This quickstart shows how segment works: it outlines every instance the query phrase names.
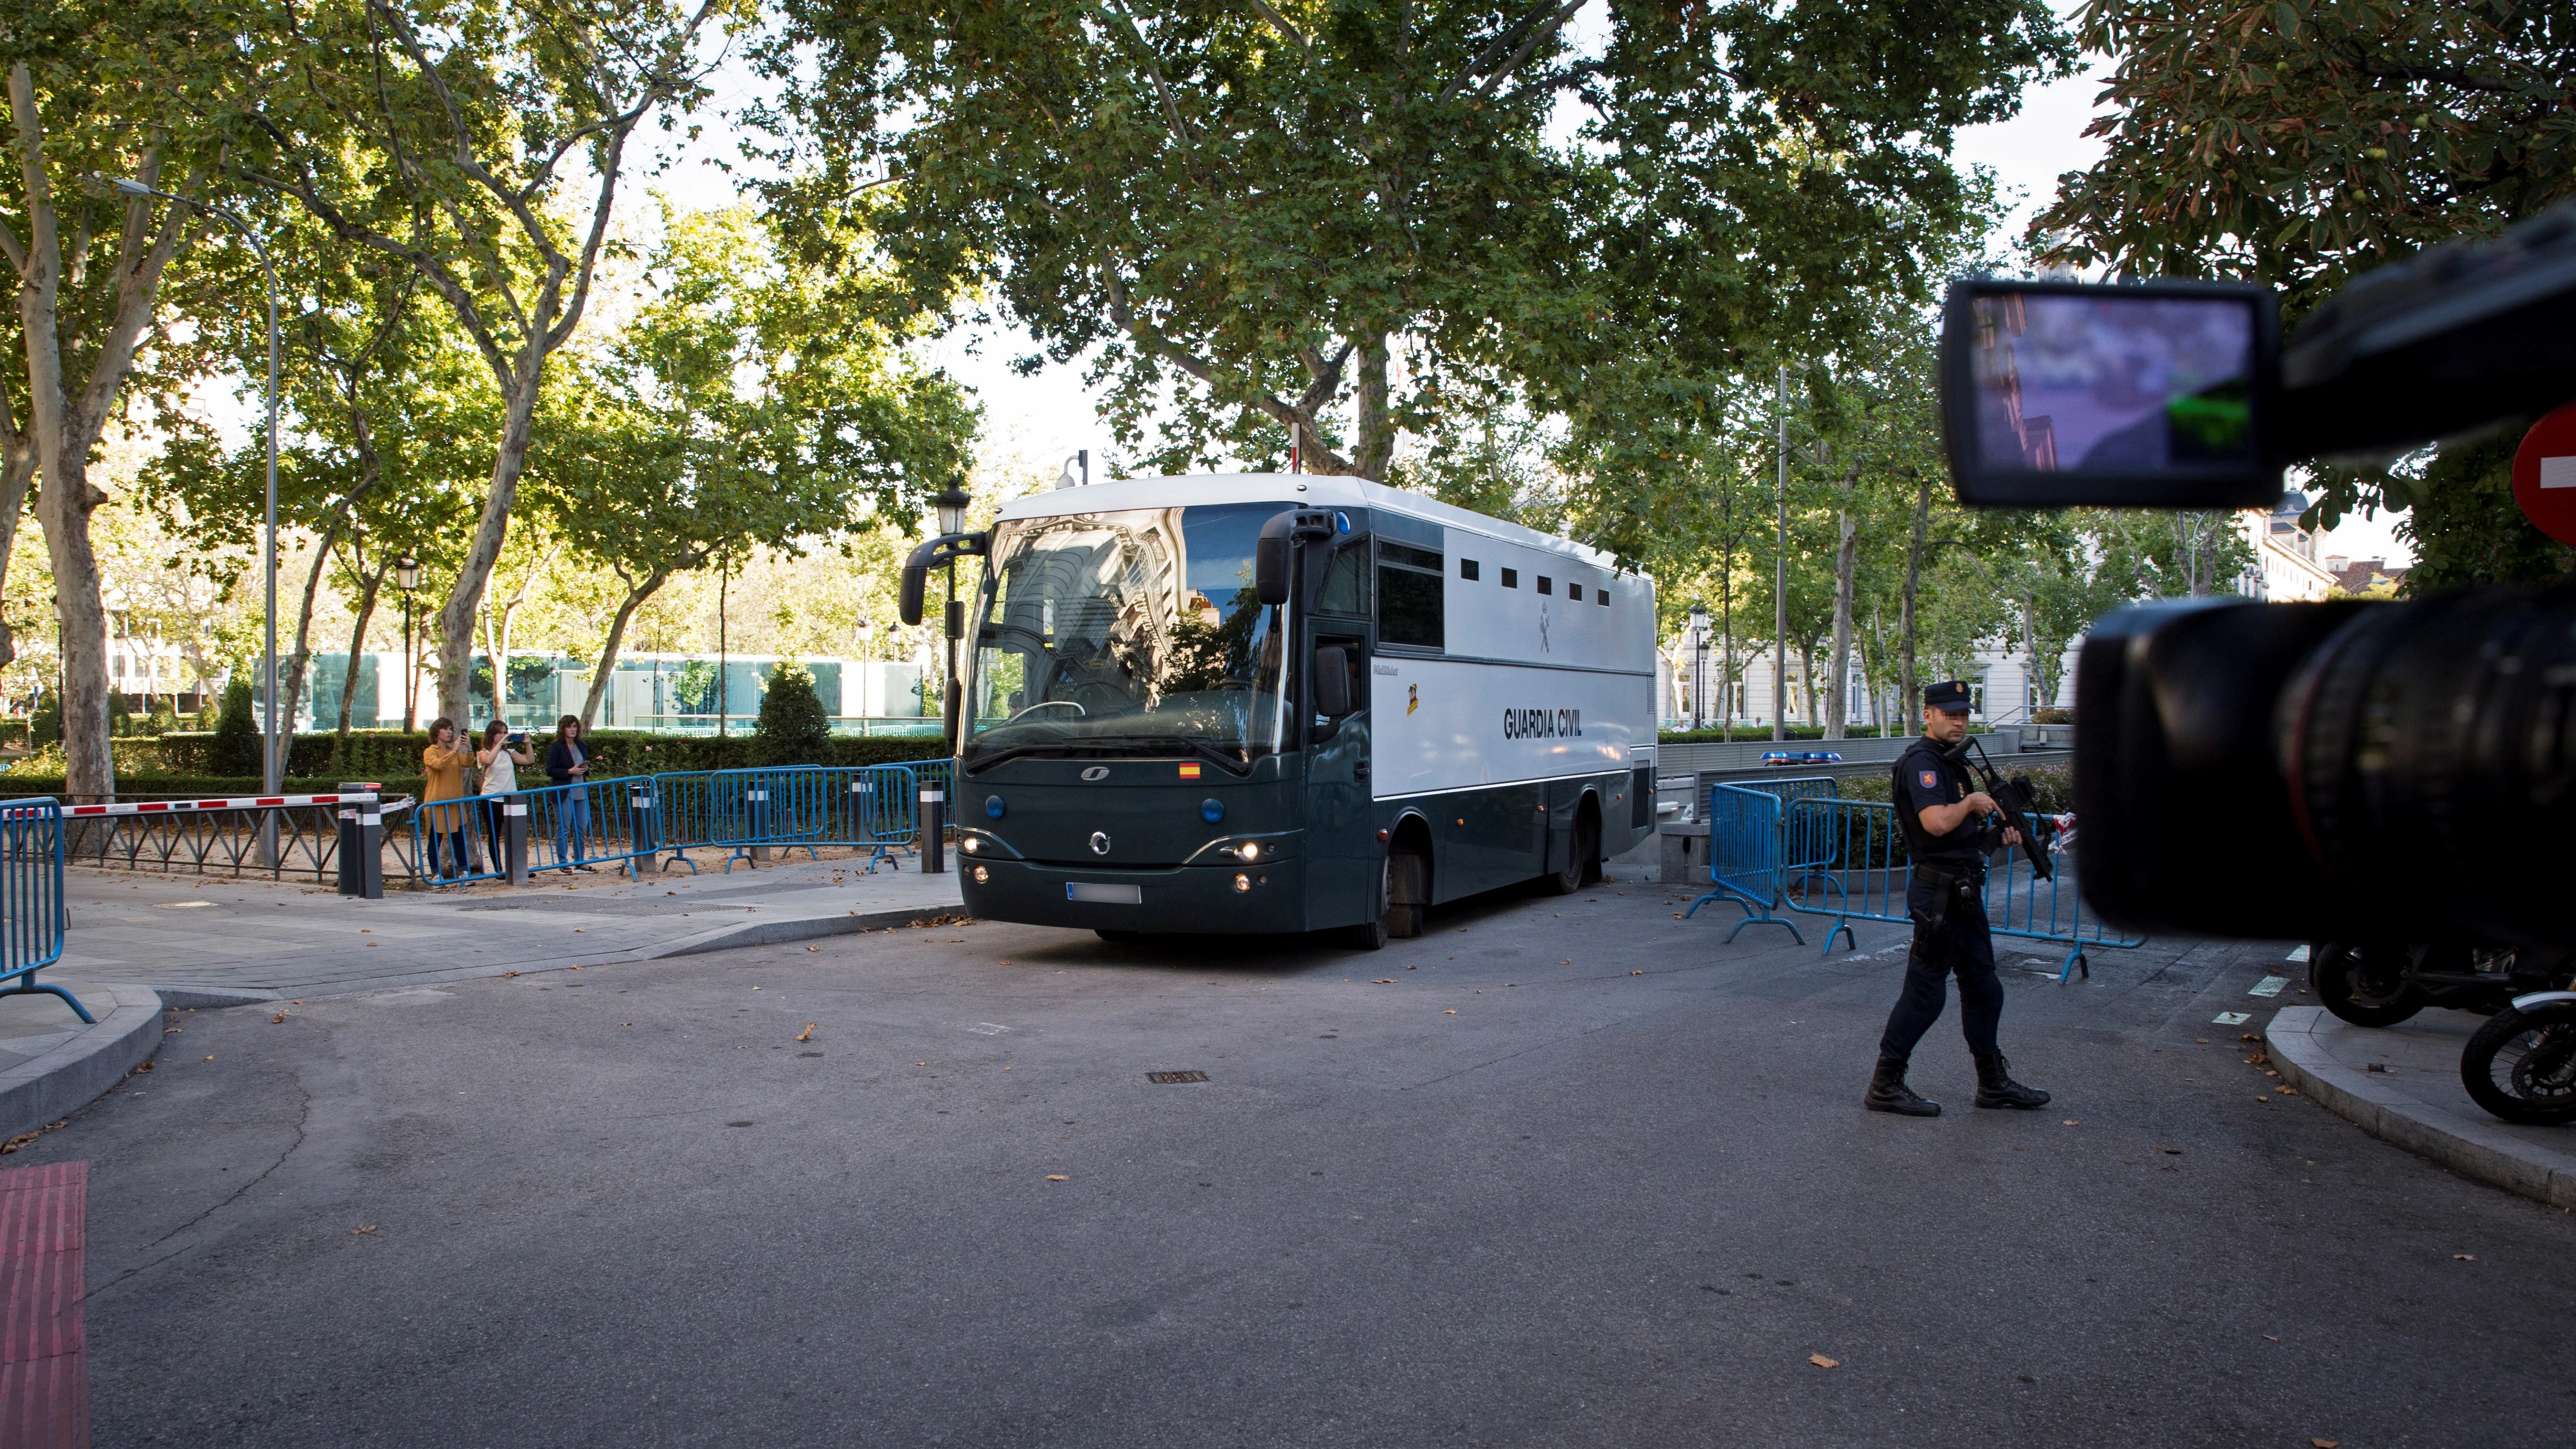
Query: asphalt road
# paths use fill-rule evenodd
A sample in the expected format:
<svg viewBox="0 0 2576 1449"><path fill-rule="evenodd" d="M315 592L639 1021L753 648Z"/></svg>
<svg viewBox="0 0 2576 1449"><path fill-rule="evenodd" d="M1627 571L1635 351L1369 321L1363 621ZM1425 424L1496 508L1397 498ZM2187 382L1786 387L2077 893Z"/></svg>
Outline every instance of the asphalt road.
<svg viewBox="0 0 2576 1449"><path fill-rule="evenodd" d="M1934 1122L1867 1114L1857 1105L1903 954L1891 927L1826 961L1764 929L1722 948L1728 911L1683 924L1658 888L1615 884L1569 900L1494 900L1435 918L1435 934L1367 955L1307 942L1197 940L1126 949L1058 931L986 923L540 975L183 1017L154 1070L9 1161L89 1160L92 1387L99 1445L1850 1445L2565 1445L2576 1410L2576 1345L2563 1329L2576 1222L2372 1141L2242 1062L2270 1004L2244 995L2280 948L2208 945L2097 953L2089 983L2013 975L2003 1038L2021 1076L2060 1094L2041 1113L1974 1112L1954 1007L1918 1055L1917 1085L1951 1106ZM1165 1070L1204 1070L1205 1084L1150 1084Z"/></svg>

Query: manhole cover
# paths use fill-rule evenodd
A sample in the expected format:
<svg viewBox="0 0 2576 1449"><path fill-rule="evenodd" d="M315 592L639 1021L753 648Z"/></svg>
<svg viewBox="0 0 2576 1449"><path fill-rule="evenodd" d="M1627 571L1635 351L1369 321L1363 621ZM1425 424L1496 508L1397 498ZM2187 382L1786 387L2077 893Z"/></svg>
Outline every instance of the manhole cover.
<svg viewBox="0 0 2576 1449"><path fill-rule="evenodd" d="M1149 1083L1164 1084L1206 1083L1211 1080L1205 1071L1192 1069L1186 1070L1148 1072Z"/></svg>

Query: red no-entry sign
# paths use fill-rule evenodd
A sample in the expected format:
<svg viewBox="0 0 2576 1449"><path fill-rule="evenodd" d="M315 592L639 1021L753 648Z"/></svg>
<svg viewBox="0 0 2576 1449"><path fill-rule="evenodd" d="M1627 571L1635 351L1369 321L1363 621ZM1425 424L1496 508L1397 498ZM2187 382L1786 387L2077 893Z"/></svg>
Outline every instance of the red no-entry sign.
<svg viewBox="0 0 2576 1449"><path fill-rule="evenodd" d="M2514 458L2512 482L2516 503L2535 526L2558 541L2576 544L2576 404L2569 404L2546 415L2528 431Z"/></svg>

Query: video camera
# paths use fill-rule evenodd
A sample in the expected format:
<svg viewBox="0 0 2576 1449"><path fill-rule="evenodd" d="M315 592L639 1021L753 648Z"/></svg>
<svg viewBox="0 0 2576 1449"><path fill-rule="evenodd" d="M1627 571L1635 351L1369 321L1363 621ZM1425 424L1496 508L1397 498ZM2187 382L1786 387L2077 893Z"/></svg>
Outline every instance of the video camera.
<svg viewBox="0 0 2576 1449"><path fill-rule="evenodd" d="M2476 589L2396 604L2180 599L2114 611L2088 632L2076 671L2076 808L2085 838L2084 899L2117 927L2208 935L2457 941L2496 947L2552 947L2576 939L2576 590ZM2448 246L2359 278L2282 341L2278 297L2260 285L2202 282L2111 284L1970 279L1950 289L1942 345L1943 428L1956 495L1971 507L2272 508L2293 461L2394 450L2545 412L2576 394L2576 204L2524 224L2489 246Z"/></svg>

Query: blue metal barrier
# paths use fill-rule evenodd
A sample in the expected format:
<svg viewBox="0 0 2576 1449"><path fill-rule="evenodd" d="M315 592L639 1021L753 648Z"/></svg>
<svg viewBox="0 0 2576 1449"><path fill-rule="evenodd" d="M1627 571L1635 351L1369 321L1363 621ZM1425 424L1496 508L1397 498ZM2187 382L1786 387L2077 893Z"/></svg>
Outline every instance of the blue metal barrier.
<svg viewBox="0 0 2576 1449"><path fill-rule="evenodd" d="M867 873L915 844L923 824L918 799L927 790L944 789L952 762L944 759L863 767L785 766L618 777L499 795L454 798L419 805L411 814L408 858L398 842L394 853L415 880L442 885L504 878L501 852L510 808L524 809L528 817L528 869L531 873L618 862L636 876L665 853L696 872L690 849L724 849L727 866L764 848L805 849L816 858L821 847L868 850Z"/></svg>
<svg viewBox="0 0 2576 1449"><path fill-rule="evenodd" d="M1828 953L1837 934L1857 948L1849 922L1858 919L1911 924L1905 898L1912 868L1905 841L1892 804L1838 799L1803 799L1790 803L1790 814L1805 817L1784 831L1822 859L1799 867L1794 882L1783 872L1782 899L1789 910L1833 917L1823 948ZM2090 977L2086 947L2136 948L2146 939L2121 937L2083 919L2072 854L2056 847L2056 832L2042 833L2040 816L2026 816L2022 829L2050 842L2053 874L2042 881L2017 846L1985 872L1983 903L1993 934L2064 944L2069 948L2058 973L2062 983L2079 971Z"/></svg>
<svg viewBox="0 0 2576 1449"><path fill-rule="evenodd" d="M1726 938L1729 943L1747 924L1776 924L1788 929L1801 945L1804 937L1795 924L1772 913L1782 899L1781 884L1787 849L1784 805L1790 793L1777 787L1811 783L1806 781L1763 781L1757 787L1720 783L1711 787L1709 860L1713 890L1694 901L1684 915L1686 920L1713 899L1736 903L1744 913Z"/></svg>
<svg viewBox="0 0 2576 1449"><path fill-rule="evenodd" d="M84 1023L95 1024L95 1018L79 1000L62 987L36 982L36 972L57 962L63 953L66 921L64 894L64 829L60 803L51 799L15 801L0 810L0 983L0 995L49 994L64 1000Z"/></svg>

